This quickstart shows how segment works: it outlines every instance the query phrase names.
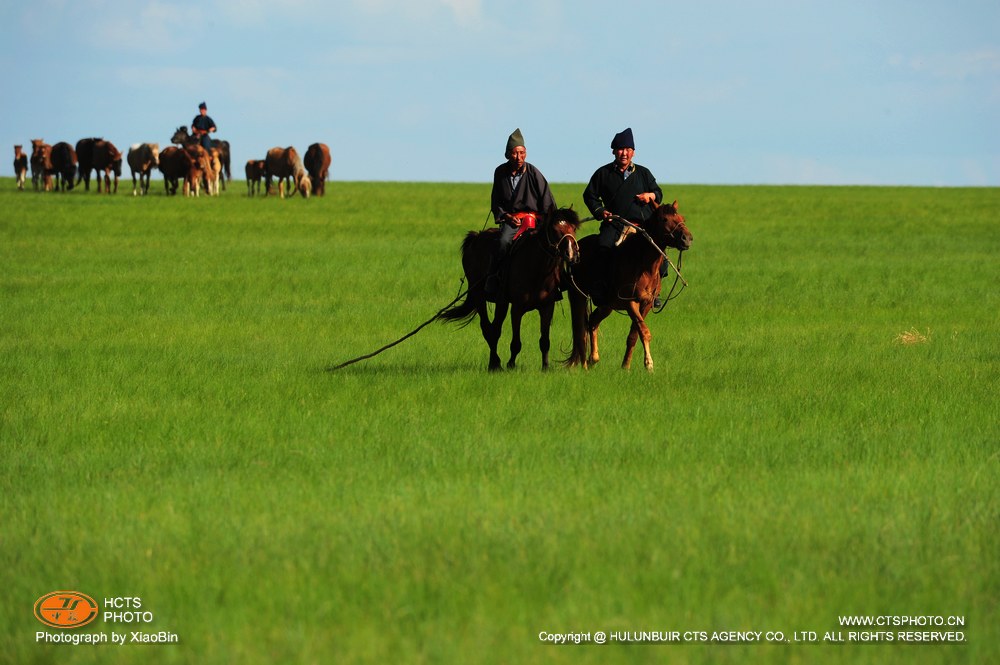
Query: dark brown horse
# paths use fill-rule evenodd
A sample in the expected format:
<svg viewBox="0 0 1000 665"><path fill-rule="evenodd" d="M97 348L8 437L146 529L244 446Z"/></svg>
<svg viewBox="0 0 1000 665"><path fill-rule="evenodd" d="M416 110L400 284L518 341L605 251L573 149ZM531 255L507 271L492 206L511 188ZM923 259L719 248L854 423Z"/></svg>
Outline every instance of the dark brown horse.
<svg viewBox="0 0 1000 665"><path fill-rule="evenodd" d="M55 179L54 191L67 191L73 189L77 168L77 156L73 146L65 142L60 142L53 145L51 149L46 175L53 175Z"/></svg>
<svg viewBox="0 0 1000 665"><path fill-rule="evenodd" d="M538 310L540 318L539 348L542 355L542 369L548 369L549 334L554 308L561 287L566 288L566 264L574 264L580 257L575 235L580 223L578 215L572 209L564 208L547 215L533 232L527 233L512 245L496 302L494 319L490 322L485 289L487 271L499 241L499 229L494 228L481 232L469 232L461 247L463 268L470 288L464 300L440 315L442 320L468 322L478 314L482 334L490 347L489 371L502 369L497 347L508 308L511 312L512 335L508 368L513 369L521 348L520 331L522 317L527 311Z"/></svg>
<svg viewBox="0 0 1000 665"><path fill-rule="evenodd" d="M316 196L325 196L325 182L328 176L329 169L331 162L331 158L328 146L324 143L314 143L308 147L303 159L304 166L310 177L312 183L313 191Z"/></svg>
<svg viewBox="0 0 1000 665"><path fill-rule="evenodd" d="M587 301L605 266L596 264L599 259L597 236L590 236L580 241L581 262L573 270L574 286L569 289L573 335L573 351L565 363L570 366L580 364L585 367L599 362L598 329L600 324L613 310L624 310L632 320L622 367L629 369L635 344L641 337L646 370L653 371L653 361L650 351L651 334L645 320L661 287L660 267L665 259L664 251L669 247L684 251L690 247L692 239L675 201L670 205L662 205L655 209L651 217L639 226L641 230L628 236L614 252L609 292L602 301L595 302L595 311L588 316ZM588 337L590 344L589 358L587 353Z"/></svg>
<svg viewBox="0 0 1000 665"><path fill-rule="evenodd" d="M78 179L76 183L78 186L82 181L85 186L85 190L89 191L91 172L94 168L94 145L104 140L98 137L80 139L76 145L76 152L78 160Z"/></svg>
<svg viewBox="0 0 1000 665"><path fill-rule="evenodd" d="M123 155L110 141L98 140L93 144L92 161L92 166L97 172L97 191L101 194L101 172L104 172L105 193L111 194L112 173L114 177L114 192L117 193L118 182L122 172Z"/></svg>

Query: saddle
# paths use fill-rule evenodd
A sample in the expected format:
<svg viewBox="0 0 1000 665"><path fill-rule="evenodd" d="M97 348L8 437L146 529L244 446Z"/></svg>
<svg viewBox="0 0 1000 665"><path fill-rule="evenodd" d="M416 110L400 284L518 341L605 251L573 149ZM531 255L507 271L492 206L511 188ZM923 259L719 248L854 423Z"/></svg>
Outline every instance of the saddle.
<svg viewBox="0 0 1000 665"><path fill-rule="evenodd" d="M495 302L495 289L509 277L511 259L521 246L521 240L535 231L538 223L538 214L533 212L509 213L503 222L517 228L517 230L507 250L503 255L496 258L496 272L491 276L497 280L493 284L494 288L486 288L486 301ZM556 301L562 300L562 290L566 289L562 285L556 295Z"/></svg>
<svg viewBox="0 0 1000 665"><path fill-rule="evenodd" d="M518 229L513 238L514 243L526 232L536 228L537 221L537 217L536 213L530 212L517 212L509 215L508 222Z"/></svg>

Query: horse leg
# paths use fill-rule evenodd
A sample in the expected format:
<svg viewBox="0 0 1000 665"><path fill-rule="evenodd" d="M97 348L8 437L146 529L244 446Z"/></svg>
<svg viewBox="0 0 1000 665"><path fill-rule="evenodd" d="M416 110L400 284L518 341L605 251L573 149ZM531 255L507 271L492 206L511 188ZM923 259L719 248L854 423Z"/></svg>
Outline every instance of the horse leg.
<svg viewBox="0 0 1000 665"><path fill-rule="evenodd" d="M574 288L569 293L571 313L572 339L572 348L570 357L566 360L565 364L570 367L580 365L586 368L587 342L587 299Z"/></svg>
<svg viewBox="0 0 1000 665"><path fill-rule="evenodd" d="M491 348L490 361L490 369L493 370L494 345L491 341L492 329L492 323L489 318L488 307L485 300L481 300L476 308L482 335L484 339ZM499 365L499 358L497 358L497 365Z"/></svg>
<svg viewBox="0 0 1000 665"><path fill-rule="evenodd" d="M612 311L610 308L601 306L595 309L590 318L588 325L588 332L590 340L590 354L589 365L596 365L600 360L598 342L599 325Z"/></svg>
<svg viewBox="0 0 1000 665"><path fill-rule="evenodd" d="M541 352L542 360L542 370L548 370L549 366L550 334L550 329L553 316L555 303L551 302L539 308L540 326L539 348Z"/></svg>
<svg viewBox="0 0 1000 665"><path fill-rule="evenodd" d="M510 345L510 358L507 365L508 369L514 369L516 364L516 357L520 352L522 347L521 338L521 324L523 316L525 312L520 306L511 307L511 317L512 335Z"/></svg>
<svg viewBox="0 0 1000 665"><path fill-rule="evenodd" d="M630 302L627 309L629 315L632 320L632 325L627 340L626 349L622 364L622 369L629 369L634 348L637 340L641 337L644 351L644 364L647 371L652 372L654 367L649 345L651 334L644 320L644 315L648 313L651 303L643 306L641 311L638 302Z"/></svg>
<svg viewBox="0 0 1000 665"><path fill-rule="evenodd" d="M488 333L484 330L484 334L488 334L487 341L490 347L490 352L489 371L499 371L502 367L501 360L498 354L497 348L502 332L503 323L506 317L509 304L506 301L496 302L494 319L491 324L487 327ZM486 308L485 301L482 307Z"/></svg>

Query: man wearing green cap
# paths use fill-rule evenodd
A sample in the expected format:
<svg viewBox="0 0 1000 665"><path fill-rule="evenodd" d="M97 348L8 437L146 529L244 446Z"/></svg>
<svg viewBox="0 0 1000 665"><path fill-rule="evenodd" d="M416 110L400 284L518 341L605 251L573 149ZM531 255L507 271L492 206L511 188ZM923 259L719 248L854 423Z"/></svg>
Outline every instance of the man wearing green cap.
<svg viewBox="0 0 1000 665"><path fill-rule="evenodd" d="M491 200L491 209L495 222L500 225L500 239L498 251L492 258L487 277L486 288L487 295L495 295L499 288L499 267L515 236L535 226L538 213L548 213L556 210L556 205L545 177L537 168L526 162L526 150L522 134L518 127L508 138L505 153L507 160L495 169Z"/></svg>
<svg viewBox="0 0 1000 665"><path fill-rule="evenodd" d="M598 263L606 268L606 275L597 291L606 287L611 272L612 252L624 232L625 225L619 220L623 219L636 223L648 218L652 212L652 205L662 203L662 191L649 169L633 162L635 146L631 128L627 128L614 136L610 146L615 160L595 170L583 194L583 199L594 218L601 220L598 245L599 256Z"/></svg>

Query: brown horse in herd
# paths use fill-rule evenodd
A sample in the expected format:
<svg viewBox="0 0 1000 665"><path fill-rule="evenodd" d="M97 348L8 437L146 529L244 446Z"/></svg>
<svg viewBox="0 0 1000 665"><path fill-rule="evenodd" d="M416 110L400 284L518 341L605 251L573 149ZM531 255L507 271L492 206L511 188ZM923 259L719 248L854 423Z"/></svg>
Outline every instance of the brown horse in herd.
<svg viewBox="0 0 1000 665"><path fill-rule="evenodd" d="M641 338L646 370L653 371L653 361L650 351L651 334L645 320L661 287L660 270L667 246L684 252L692 244L692 237L675 202L657 207L651 217L638 226L637 232L628 236L614 252L609 293L601 300L595 300L594 312L588 315L587 301L602 273L603 266L597 264L599 257L596 235L580 240L580 263L573 269L574 288L569 289L573 335L572 353L564 364L571 366L579 364L585 367L599 362L598 339L599 324L614 310L625 311L632 320L622 367L628 370L636 342ZM590 345L588 357L588 338Z"/></svg>
<svg viewBox="0 0 1000 665"><path fill-rule="evenodd" d="M438 317L443 320L467 323L478 314L482 334L490 349L489 371L501 370L501 360L496 350L509 307L511 312L512 335L508 368L513 369L521 348L520 331L522 317L527 311L538 310L540 318L539 348L542 354L542 369L548 369L549 333L555 304L562 288L567 287L566 266L575 263L580 257L575 235L580 223L579 217L572 209L564 208L548 214L533 232L527 233L512 245L496 303L494 319L490 322L485 285L490 258L496 252L499 240L499 229L468 233L461 247L463 269L469 284L468 292L462 302L448 309Z"/></svg>
<svg viewBox="0 0 1000 665"><path fill-rule="evenodd" d="M217 158L219 163L217 171L217 184L213 189L212 184L206 184L210 192L214 189L216 196L220 189L225 192L227 180L231 182L231 161L230 144L227 140L211 139L211 149L217 151ZM177 128L171 138L170 143L185 147L196 144L200 146L201 142L199 137L189 134L187 126L182 126Z"/></svg>
<svg viewBox="0 0 1000 665"><path fill-rule="evenodd" d="M101 172L104 171L104 178L105 190L108 194L112 193L112 174L115 194L117 191L119 178L121 177L123 157L121 152L112 143L101 138L94 137L79 140L76 145L76 153L78 161L78 177L77 184L83 182L87 191L89 190L91 176L90 171L94 169L97 173L97 191L101 193Z"/></svg>

